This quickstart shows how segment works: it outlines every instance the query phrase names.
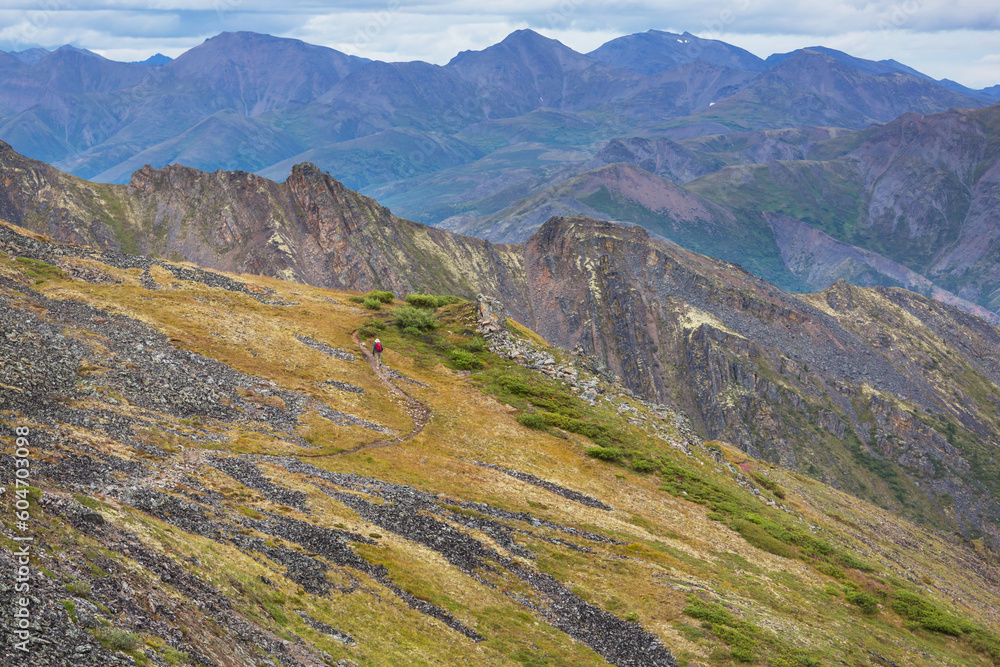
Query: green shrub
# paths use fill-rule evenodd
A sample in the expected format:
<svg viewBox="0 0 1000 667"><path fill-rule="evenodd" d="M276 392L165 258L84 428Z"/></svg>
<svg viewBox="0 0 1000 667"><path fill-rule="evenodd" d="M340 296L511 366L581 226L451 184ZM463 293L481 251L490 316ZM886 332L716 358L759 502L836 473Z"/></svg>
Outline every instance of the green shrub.
<svg viewBox="0 0 1000 667"><path fill-rule="evenodd" d="M586 452L588 456L606 461L619 461L623 456L623 452L619 449L606 447L596 446L587 449Z"/></svg>
<svg viewBox="0 0 1000 667"><path fill-rule="evenodd" d="M878 601L873 595L867 592L854 590L847 593L846 598L849 602L860 607L863 613L870 615L875 615L878 611Z"/></svg>
<svg viewBox="0 0 1000 667"><path fill-rule="evenodd" d="M426 308L437 308L437 297L433 295L419 294L408 294L404 300L409 304L415 307Z"/></svg>
<svg viewBox="0 0 1000 667"><path fill-rule="evenodd" d="M414 326L409 326L402 329L402 333L412 336L419 336L422 332L420 329Z"/></svg>
<svg viewBox="0 0 1000 667"><path fill-rule="evenodd" d="M826 562L818 562L814 564L817 571L821 573L839 580L844 580L846 576L845 572L841 569L830 563Z"/></svg>
<svg viewBox="0 0 1000 667"><path fill-rule="evenodd" d="M365 301L365 297L358 295L352 295L347 298L351 303L361 304Z"/></svg>
<svg viewBox="0 0 1000 667"><path fill-rule="evenodd" d="M614 444L610 438L603 436L596 436L591 438L595 445L603 447L610 448L614 446Z"/></svg>
<svg viewBox="0 0 1000 667"><path fill-rule="evenodd" d="M709 626L713 628L718 625L735 626L739 625L739 621L729 612L717 603L706 602L693 596L689 598L689 603L683 611L684 614L697 619L708 622Z"/></svg>
<svg viewBox="0 0 1000 667"><path fill-rule="evenodd" d="M73 581L66 584L66 589L71 594L80 597L89 597L91 593L91 585L89 581Z"/></svg>
<svg viewBox="0 0 1000 667"><path fill-rule="evenodd" d="M483 352L486 347L485 341L481 336L476 336L467 343L464 346L467 351L475 353Z"/></svg>
<svg viewBox="0 0 1000 667"><path fill-rule="evenodd" d="M632 459L631 465L634 470L641 473L647 473L655 471L659 469L659 465L655 462L644 459L637 459Z"/></svg>
<svg viewBox="0 0 1000 667"><path fill-rule="evenodd" d="M18 257L14 260L24 266L26 275L36 279L36 284L42 282L47 279L58 279L66 277L66 274L59 268L42 261L24 257Z"/></svg>
<svg viewBox="0 0 1000 667"><path fill-rule="evenodd" d="M735 519L730 525L735 530L750 544L765 551L790 559L796 558L798 555L795 549L772 535L762 526L747 520Z"/></svg>
<svg viewBox="0 0 1000 667"><path fill-rule="evenodd" d="M736 629L725 625L718 625L713 627L713 632L722 640L729 644L732 657L739 662L753 662L755 659L755 649L758 645L758 642Z"/></svg>
<svg viewBox="0 0 1000 667"><path fill-rule="evenodd" d="M78 618L76 612L76 608L75 603L71 600L60 600L61 604L67 612L70 618L73 623L78 623Z"/></svg>
<svg viewBox="0 0 1000 667"><path fill-rule="evenodd" d="M363 299L363 305L366 309L373 310L377 310L381 309L382 301L376 298L371 297Z"/></svg>
<svg viewBox="0 0 1000 667"><path fill-rule="evenodd" d="M377 299L381 303L389 304L393 302L394 296L390 291L384 291L374 290L369 292L365 295L366 299Z"/></svg>
<svg viewBox="0 0 1000 667"><path fill-rule="evenodd" d="M811 652L794 647L772 632L747 621L735 617L718 603L704 601L691 594L688 598L689 603L683 610L684 614L702 621L701 627L710 631L729 646L732 658L739 662L752 662L756 660L758 652L767 655L767 664L775 667L797 665L805 667L819 667L822 663L816 655Z"/></svg>
<svg viewBox="0 0 1000 667"><path fill-rule="evenodd" d="M452 364L456 369L463 370L472 370L481 368L485 365L473 354L464 350L458 349L454 349L449 352L449 358Z"/></svg>
<svg viewBox="0 0 1000 667"><path fill-rule="evenodd" d="M274 600L263 601L262 605L274 621L279 625L283 627L288 625L289 621L288 617L280 603Z"/></svg>
<svg viewBox="0 0 1000 667"><path fill-rule="evenodd" d="M168 664L175 665L187 662L189 658L188 653L180 651L171 646L165 646L162 651L162 654Z"/></svg>
<svg viewBox="0 0 1000 667"><path fill-rule="evenodd" d="M876 568L867 562L860 559L849 553L840 553L837 558L838 562L845 567L855 569L864 572L873 572Z"/></svg>
<svg viewBox="0 0 1000 667"><path fill-rule="evenodd" d="M543 430L548 427L548 423L544 417L538 414L530 413L523 413L517 417L517 421L524 426L538 430Z"/></svg>
<svg viewBox="0 0 1000 667"><path fill-rule="evenodd" d="M102 627L94 630L94 635L97 640L107 648L112 651L120 651L128 653L133 652L139 648L140 642L139 636L124 629L112 627Z"/></svg>
<svg viewBox="0 0 1000 667"><path fill-rule="evenodd" d="M523 378L516 375L500 375L495 378L496 384L505 391L514 395L527 396L532 395L536 389Z"/></svg>
<svg viewBox="0 0 1000 667"><path fill-rule="evenodd" d="M682 496L694 502L706 505L714 511L731 517L744 515L748 503L752 501L741 491L726 487L714 480L704 478L698 473L671 462L667 462L662 467L664 482L660 489L677 496Z"/></svg>
<svg viewBox="0 0 1000 667"><path fill-rule="evenodd" d="M933 632L955 636L960 636L965 633L977 630L972 624L946 612L933 603L909 591L897 590L890 606L896 613L917 625Z"/></svg>
<svg viewBox="0 0 1000 667"><path fill-rule="evenodd" d="M1000 639L995 634L976 628L969 637L968 640L973 648L978 651L988 655L992 658L995 664L1000 664Z"/></svg>
<svg viewBox="0 0 1000 667"><path fill-rule="evenodd" d="M437 327L437 319L434 314L424 310L407 305L397 308L393 314L392 322L401 329L414 328L420 330L431 330Z"/></svg>
<svg viewBox="0 0 1000 667"><path fill-rule="evenodd" d="M405 301L412 306L427 309L434 309L455 303L462 302L461 298L449 295L410 294L405 297Z"/></svg>
<svg viewBox="0 0 1000 667"><path fill-rule="evenodd" d="M785 492L775 481L757 472L753 472L749 475L763 487L771 491L778 499L785 499Z"/></svg>

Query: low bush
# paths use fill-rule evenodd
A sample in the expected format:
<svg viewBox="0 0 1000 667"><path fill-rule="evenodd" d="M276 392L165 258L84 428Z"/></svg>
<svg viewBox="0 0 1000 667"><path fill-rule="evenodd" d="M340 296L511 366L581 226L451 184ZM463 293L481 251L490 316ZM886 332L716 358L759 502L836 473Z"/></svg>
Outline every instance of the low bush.
<svg viewBox="0 0 1000 667"><path fill-rule="evenodd" d="M449 358L452 366L457 369L462 370L473 370L482 368L485 364L473 354L464 350L458 349L454 349L449 352Z"/></svg>
<svg viewBox="0 0 1000 667"><path fill-rule="evenodd" d="M361 304L365 301L365 297L358 295L352 295L347 298L351 303Z"/></svg>
<svg viewBox="0 0 1000 667"><path fill-rule="evenodd" d="M622 459L624 454L620 449L611 447L612 448L606 447L596 446L587 449L586 452L588 456L606 461L618 461Z"/></svg>
<svg viewBox="0 0 1000 667"><path fill-rule="evenodd" d="M707 505L712 511L732 517L742 516L749 507L747 503L749 499L742 495L741 491L728 488L716 481L702 477L700 474L669 461L663 467L664 484L659 488L676 496L683 496L687 499L700 504Z"/></svg>
<svg viewBox="0 0 1000 667"><path fill-rule="evenodd" d="M91 585L89 581L79 581L73 581L66 584L66 590L72 595L80 597L89 597L91 593Z"/></svg>
<svg viewBox="0 0 1000 667"><path fill-rule="evenodd" d="M405 330L409 328L413 328L423 331L435 329L437 325L437 318L433 313L408 305L397 308L393 314L393 323L401 329Z"/></svg>
<svg viewBox="0 0 1000 667"><path fill-rule="evenodd" d="M175 665L188 662L189 658L188 653L178 650L171 646L165 646L162 651L163 656L168 664Z"/></svg>
<svg viewBox="0 0 1000 667"><path fill-rule="evenodd" d="M394 301L394 296L391 292L387 291L374 290L369 292L365 295L365 299L377 299L380 303L389 304Z"/></svg>
<svg viewBox="0 0 1000 667"><path fill-rule="evenodd" d="M456 303L461 302L461 298L449 295L410 294L405 297L405 301L409 304L415 307L429 309L435 309L444 306Z"/></svg>
<svg viewBox="0 0 1000 667"><path fill-rule="evenodd" d="M720 604L704 601L692 594L688 599L689 604L684 608L683 613L688 616L702 621L701 626L726 643L729 647L732 658L739 662L754 662L759 653L767 655L767 665L777 666L796 665L804 667L818 667L822 664L817 655L810 651L796 648L772 632L748 621L737 618Z"/></svg>
<svg viewBox="0 0 1000 667"><path fill-rule="evenodd" d="M108 649L114 651L120 651L128 653L136 651L139 647L141 638L137 635L124 629L112 627L101 627L94 631L95 638Z"/></svg>
<svg viewBox="0 0 1000 667"><path fill-rule="evenodd" d="M372 297L368 297L363 300L363 305L366 309L373 310L377 310L381 309L382 304L382 300Z"/></svg>
<svg viewBox="0 0 1000 667"><path fill-rule="evenodd" d="M890 606L896 613L918 626L930 631L955 636L960 636L965 633L974 631L978 629L970 623L948 613L930 601L923 598L914 593L903 590L896 590Z"/></svg>
<svg viewBox="0 0 1000 667"><path fill-rule="evenodd" d="M741 519L736 519L729 525L735 530L750 544L760 549L782 557L793 559L798 556L797 551L788 544L774 537L762 526L754 522Z"/></svg>
<svg viewBox="0 0 1000 667"><path fill-rule="evenodd" d="M763 487L771 491L778 499L785 499L785 491L774 481L760 473L753 472L749 475Z"/></svg>
<svg viewBox="0 0 1000 667"><path fill-rule="evenodd" d="M543 430L547 428L548 423L544 417L538 414L530 413L524 413L518 416L517 421L524 426L538 430Z"/></svg>
<svg viewBox="0 0 1000 667"><path fill-rule="evenodd" d="M867 562L854 556L853 554L847 553L840 553L837 558L838 562L845 567L854 569L863 572L872 572L876 570L876 568Z"/></svg>
<svg viewBox="0 0 1000 667"><path fill-rule="evenodd" d="M854 590L847 593L846 598L849 602L860 607L863 613L870 615L875 615L878 611L878 601L873 595L867 592Z"/></svg>
<svg viewBox="0 0 1000 667"><path fill-rule="evenodd" d="M76 608L75 603L71 600L60 600L61 604L67 612L70 618L73 623L78 623L78 618L76 612Z"/></svg>
<svg viewBox="0 0 1000 667"><path fill-rule="evenodd" d="M641 473L647 473L655 471L659 469L659 466L656 462L638 458L632 460L631 465L634 470Z"/></svg>
<svg viewBox="0 0 1000 667"><path fill-rule="evenodd" d="M480 336L476 336L467 343L464 346L467 351L475 353L479 353L484 351L486 347L484 339Z"/></svg>
<svg viewBox="0 0 1000 667"><path fill-rule="evenodd" d="M36 284L42 282L47 279L56 279L65 278L66 274L59 268L42 261L24 257L18 257L14 260L25 267L25 273L30 277L36 279Z"/></svg>

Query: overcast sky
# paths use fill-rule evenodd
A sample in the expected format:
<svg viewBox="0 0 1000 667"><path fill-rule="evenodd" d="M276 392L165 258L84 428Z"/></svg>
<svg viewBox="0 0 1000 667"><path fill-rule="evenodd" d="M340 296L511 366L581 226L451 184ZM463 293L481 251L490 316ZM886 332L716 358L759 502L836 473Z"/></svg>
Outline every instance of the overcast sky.
<svg viewBox="0 0 1000 667"><path fill-rule="evenodd" d="M874 60L893 58L936 78L949 78L975 88L1000 84L1000 11L995 0L721 0L642 0L589 3L578 0L496 0L490 3L449 0L398 1L256 0L0 0L0 49L9 51L39 45L50 48L69 43L116 60L142 60L157 52L174 57L222 31L247 30L300 39L356 55L383 60L422 60L443 64L461 50L486 48L518 28L531 28L584 53L617 36L654 29L691 33L736 44L760 56L821 44ZM469 5L481 8L470 15Z"/></svg>

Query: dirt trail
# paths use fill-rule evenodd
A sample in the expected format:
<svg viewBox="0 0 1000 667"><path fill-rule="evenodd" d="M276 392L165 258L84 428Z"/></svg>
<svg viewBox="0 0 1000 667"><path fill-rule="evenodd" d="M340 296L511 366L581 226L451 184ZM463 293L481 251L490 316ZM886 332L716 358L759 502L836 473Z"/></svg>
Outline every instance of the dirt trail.
<svg viewBox="0 0 1000 667"><path fill-rule="evenodd" d="M410 433L390 440L382 440L362 445L347 450L323 456L334 456L350 454L366 449L384 447L403 443L413 438L421 432L432 414L430 408L415 399L397 387L391 380L386 371L386 366L376 366L376 360L365 344L361 343L355 330L351 335L352 340L359 348L365 360L389 391L405 401L407 413L414 419L414 428Z"/></svg>

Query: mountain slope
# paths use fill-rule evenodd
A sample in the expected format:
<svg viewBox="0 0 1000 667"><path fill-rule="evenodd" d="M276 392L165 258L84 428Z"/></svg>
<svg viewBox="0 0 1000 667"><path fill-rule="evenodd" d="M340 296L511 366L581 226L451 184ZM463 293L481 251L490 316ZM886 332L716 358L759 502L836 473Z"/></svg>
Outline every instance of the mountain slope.
<svg viewBox="0 0 1000 667"><path fill-rule="evenodd" d="M230 271L279 276L319 285L368 289L376 287L405 293L419 286L442 292L469 294L492 284L488 291L522 296L525 288L519 275L518 256L507 248L469 237L462 237L393 216L389 210L347 188L310 164L298 165L288 179L280 184L246 172L203 172L177 165L159 171L146 167L134 173L128 186L110 186L82 181L4 148L0 152L0 170L13 180L0 194L0 216L63 240L90 244L105 249L179 258Z"/></svg>
<svg viewBox="0 0 1000 667"><path fill-rule="evenodd" d="M1000 535L1000 511L995 486L999 427L996 408L1000 397L1000 330L956 309L904 290L855 288L840 282L821 294L792 296L732 265L701 257L672 245L651 240L644 229L573 218L548 222L525 244L525 266L539 333L568 347L579 345L607 361L636 392L682 406L706 436L734 442L746 451L804 472L809 472L860 495L943 528L967 522L974 534Z"/></svg>
<svg viewBox="0 0 1000 667"><path fill-rule="evenodd" d="M560 346L585 349L621 376L626 387L644 397L684 408L704 438L722 438L757 456L823 480L931 526L953 529L995 545L1000 535L997 402L1000 398L1000 332L983 321L925 297L898 289L860 289L838 283L819 295L791 295L735 266L651 238L644 228L576 218L552 218L521 245L498 245L403 220L308 165L299 165L283 185L241 172L204 173L181 167L139 170L128 187L91 185L8 152L3 161L6 186L0 216L42 232L112 250L139 250L153 257L194 261L213 268L281 277L340 289L387 289L399 296L419 289L472 299L480 293L501 299L511 316ZM725 212L670 182L633 167L614 165L592 173L630 172L636 187L627 193L652 207L669 206L676 223L696 221L708 233L724 236L733 224ZM601 192L599 178L588 191Z"/></svg>
<svg viewBox="0 0 1000 667"><path fill-rule="evenodd" d="M762 71L765 67L764 61L749 52L721 41L699 38L687 32L680 35L658 30L650 30L646 32L616 38L587 54L591 58L618 67L645 74L652 74L696 61L700 61L728 68L752 71Z"/></svg>
<svg viewBox="0 0 1000 667"><path fill-rule="evenodd" d="M804 221L837 239L883 255L910 268L961 297L997 313L1000 284L995 275L997 244L997 137L1000 108L996 105L978 110L956 110L930 115L907 114L885 125L869 128L856 135L826 141L839 157L818 161L790 161L724 169L687 184L689 190L732 210L775 212Z"/></svg>
<svg viewBox="0 0 1000 667"><path fill-rule="evenodd" d="M932 113L952 107L976 108L983 105L985 101L960 94L927 79L896 71L881 73L867 73L826 54L816 51L802 50L762 73L755 82L734 95L695 115L692 120L717 122L737 130L755 130L787 126L810 125L861 128L872 123L887 122L907 112Z"/></svg>
<svg viewBox="0 0 1000 667"><path fill-rule="evenodd" d="M454 304L431 315L441 326L414 334L391 323L406 310L394 305L368 312L345 305L354 295L258 277L233 276L136 257L53 244L35 235L0 224L0 312L6 332L0 380L12 390L3 422L1 482L14 494L18 461L30 460L26 526L2 517L2 538L36 537L25 579L32 600L21 606L11 583L0 584L4 609L24 609L34 624L22 656L37 663L70 661L83 667L140 663L304 666L440 663L601 665L756 664L990 664L999 658L1000 573L994 556L975 543L928 531L816 482L772 467L718 442L704 443L691 435L682 414L638 400L586 370L589 360L546 345L531 332L508 333L487 302ZM367 363L367 342L376 330L387 344L388 372ZM505 357L526 354L548 372L531 371ZM485 322L489 341L462 333ZM5 646L23 641L3 624ZM0 558L12 569L17 563L6 548Z"/></svg>
<svg viewBox="0 0 1000 667"><path fill-rule="evenodd" d="M447 64L446 68L472 84L489 106L489 118L517 116L541 107L568 110L579 110L604 102L621 99L643 86L643 78L621 69L610 67L578 53L556 41L529 30L520 30L514 32L498 44L477 52L468 51L460 53Z"/></svg>
<svg viewBox="0 0 1000 667"><path fill-rule="evenodd" d="M170 74L170 87L192 88L192 99L211 99L211 109L232 108L248 117L256 117L270 111L299 107L319 97L351 73L367 63L367 59L347 55L332 49L308 44L300 41L247 32L233 33L224 32L183 54L166 65L164 71Z"/></svg>
<svg viewBox="0 0 1000 667"><path fill-rule="evenodd" d="M864 285L925 285L918 289L990 318L998 314L998 279L996 170L1000 106L974 110L953 110L938 114L906 114L890 122L854 132L829 128L804 127L756 132L738 132L673 141L667 137L612 139L597 155L538 187L497 213L482 215L465 213L446 220L441 226L498 240L522 241L550 215L586 215L635 223L688 248L740 264L768 280L791 290L822 290L840 278ZM580 184L597 182L581 173L612 162L623 162L680 184L684 190L716 205L726 212L725 233L714 233L696 221L674 226L662 207L644 205L634 186L636 172L625 169L599 171L606 194L594 200L594 189ZM774 220L794 219L795 234L775 235ZM868 252L861 264L841 265L848 254L857 259ZM649 187L667 188L645 175ZM828 239L844 244L834 253Z"/></svg>

